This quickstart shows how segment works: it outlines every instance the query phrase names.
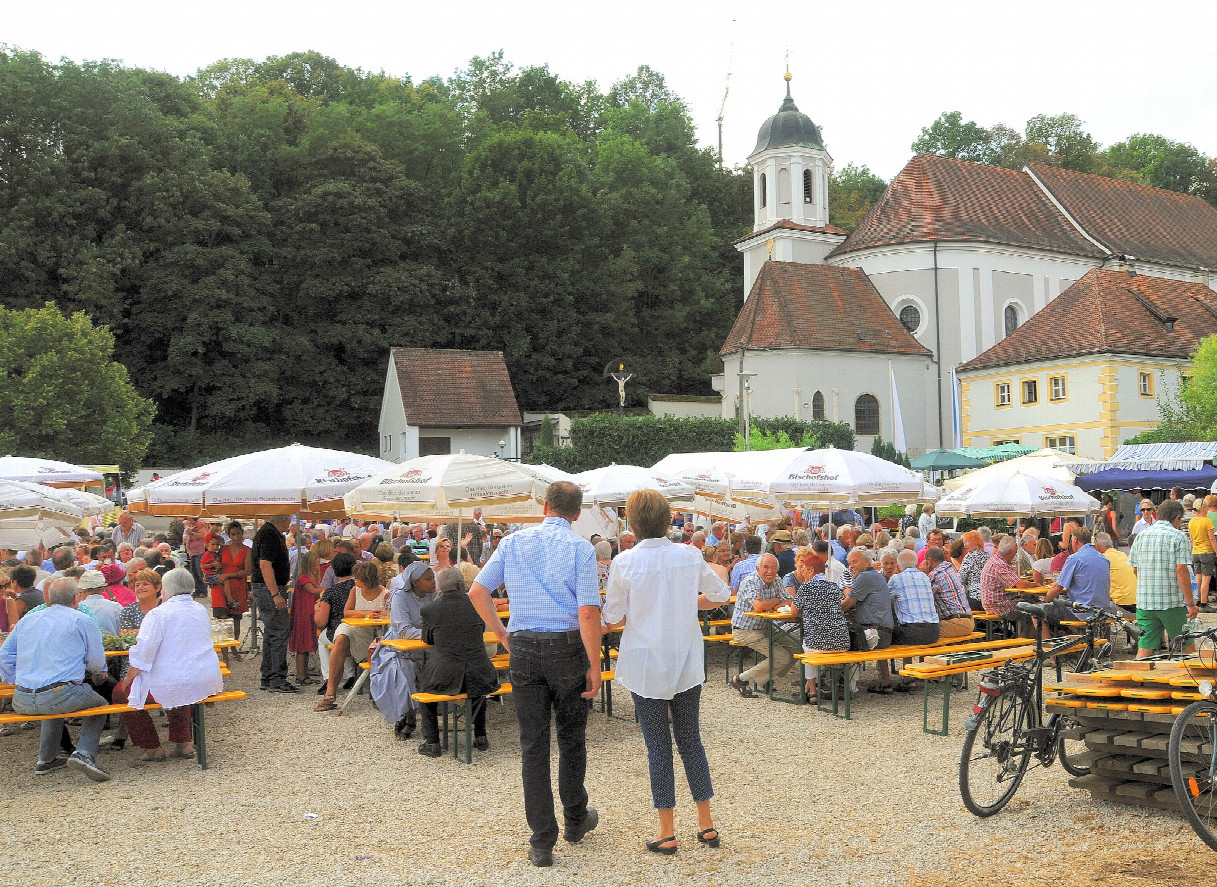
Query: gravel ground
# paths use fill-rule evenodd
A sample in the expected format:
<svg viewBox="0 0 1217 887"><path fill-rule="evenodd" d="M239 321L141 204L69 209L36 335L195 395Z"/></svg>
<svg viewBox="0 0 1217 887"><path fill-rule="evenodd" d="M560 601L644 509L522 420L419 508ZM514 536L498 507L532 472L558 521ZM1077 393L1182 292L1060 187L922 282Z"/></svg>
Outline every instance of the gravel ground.
<svg viewBox="0 0 1217 887"><path fill-rule="evenodd" d="M489 712L490 752L475 753L474 765L420 757L416 741L400 743L364 697L344 717L312 713L315 694L273 695L257 690L257 660L235 663L227 686L248 691L249 700L216 706L208 712L211 769L203 772L191 761L140 764L134 750L100 754L113 781L97 785L68 770L35 779L36 730L0 738L0 774L9 800L0 844L9 885L289 884L299 887L378 883L419 885L546 884L616 885L637 884L906 885L944 887L984 876L986 883L1032 885L1054 883L1135 885L1201 883L1193 873L1210 870L1212 857L1178 815L1093 801L1088 793L1069 789L1062 768L1032 770L1005 813L983 822L964 810L956 786L961 723L973 702L969 693L955 694L951 737L922 734L920 695L862 696L849 723L808 708L741 697L722 683L721 654L713 654L701 718L717 794L714 807L724 846L716 851L696 846L696 817L685 786L678 789L679 854L669 859L645 852L641 842L654 836L643 743L637 725L593 712L589 720L588 792L601 817L601 826L576 847L559 841L552 870L529 867L519 774L519 746L510 702ZM631 716L630 702L618 691L616 713Z"/></svg>

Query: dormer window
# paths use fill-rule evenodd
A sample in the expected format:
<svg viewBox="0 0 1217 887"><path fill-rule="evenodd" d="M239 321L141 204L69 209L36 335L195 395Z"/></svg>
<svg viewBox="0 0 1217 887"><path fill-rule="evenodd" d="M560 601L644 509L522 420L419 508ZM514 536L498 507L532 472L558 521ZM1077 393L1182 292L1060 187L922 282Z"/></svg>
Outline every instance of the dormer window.
<svg viewBox="0 0 1217 887"><path fill-rule="evenodd" d="M803 198L805 204L810 204L814 202L813 195L813 175L810 169L803 170Z"/></svg>

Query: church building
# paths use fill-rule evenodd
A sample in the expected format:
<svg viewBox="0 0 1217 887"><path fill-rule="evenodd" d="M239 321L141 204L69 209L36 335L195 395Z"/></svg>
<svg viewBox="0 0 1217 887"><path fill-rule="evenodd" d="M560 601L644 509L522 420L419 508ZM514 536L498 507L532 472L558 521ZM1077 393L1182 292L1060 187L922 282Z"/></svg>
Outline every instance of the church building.
<svg viewBox="0 0 1217 887"><path fill-rule="evenodd" d="M1093 270L1117 271L1182 282L1201 294L1217 287L1217 209L1193 196L1037 164L1011 170L931 155L914 156L851 235L828 224L828 176L832 162L816 124L795 106L787 74L787 94L777 113L762 124L750 161L754 182L754 230L734 243L744 258L744 305L721 351L724 372L712 378L725 418L736 418L742 402L750 415L832 419L854 425L860 449L868 449L876 432L891 442L902 426L909 455L962 443L963 428L978 446L1053 417L1002 412L1003 428L992 433L964 416L957 369L964 365L998 376L1014 347L981 359ZM1127 407L1137 415L1104 414L1107 432L1077 440L1080 454L1103 458L1121 428L1145 427L1145 401L1139 397ZM1077 436L1046 426L1022 435L1035 444ZM1053 360L1070 360L1067 342L1053 353Z"/></svg>

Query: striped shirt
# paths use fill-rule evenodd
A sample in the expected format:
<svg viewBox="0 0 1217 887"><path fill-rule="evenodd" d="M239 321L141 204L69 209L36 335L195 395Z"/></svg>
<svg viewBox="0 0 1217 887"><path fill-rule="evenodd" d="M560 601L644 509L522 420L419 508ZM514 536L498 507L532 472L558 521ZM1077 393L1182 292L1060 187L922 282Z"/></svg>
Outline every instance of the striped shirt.
<svg viewBox="0 0 1217 887"><path fill-rule="evenodd" d="M897 624L904 625L931 623L936 624L940 621L935 605L935 600L930 581L917 567L910 567L894 575L888 582L894 605Z"/></svg>
<svg viewBox="0 0 1217 887"><path fill-rule="evenodd" d="M1192 546L1190 537L1165 521L1157 521L1137 534L1130 550L1129 562L1137 571L1137 609L1160 611L1187 606L1180 587L1176 571L1178 565L1190 566L1192 561Z"/></svg>
<svg viewBox="0 0 1217 887"><path fill-rule="evenodd" d="M594 547L574 532L569 521L559 517L547 517L539 526L514 533L504 538L477 577L477 583L492 591L505 583L510 603L511 614L508 632L523 631L556 632L574 630L579 627L578 612L582 606L601 606Z"/></svg>

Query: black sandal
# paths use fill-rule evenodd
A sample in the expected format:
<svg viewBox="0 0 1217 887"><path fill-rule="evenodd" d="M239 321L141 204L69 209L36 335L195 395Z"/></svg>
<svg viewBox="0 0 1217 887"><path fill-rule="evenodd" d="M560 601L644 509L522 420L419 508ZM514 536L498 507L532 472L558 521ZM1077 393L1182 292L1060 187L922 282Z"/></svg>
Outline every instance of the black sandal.
<svg viewBox="0 0 1217 887"><path fill-rule="evenodd" d="M663 845L676 841L675 835L655 841L647 841L645 846L648 851L654 852L669 856L675 854L678 850L678 846L674 845L669 847Z"/></svg>
<svg viewBox="0 0 1217 887"><path fill-rule="evenodd" d="M315 712L327 712L332 711L338 708L335 697L333 696L326 695L318 705L314 709Z"/></svg>
<svg viewBox="0 0 1217 887"><path fill-rule="evenodd" d="M716 827L712 826L709 828L699 831L697 835L697 840L701 843L711 848L718 848L720 845L720 836ZM707 833L714 832L714 837L708 839Z"/></svg>
<svg viewBox="0 0 1217 887"><path fill-rule="evenodd" d="M892 686L874 685L868 688L867 692L871 694L882 695L891 695L895 692Z"/></svg>

